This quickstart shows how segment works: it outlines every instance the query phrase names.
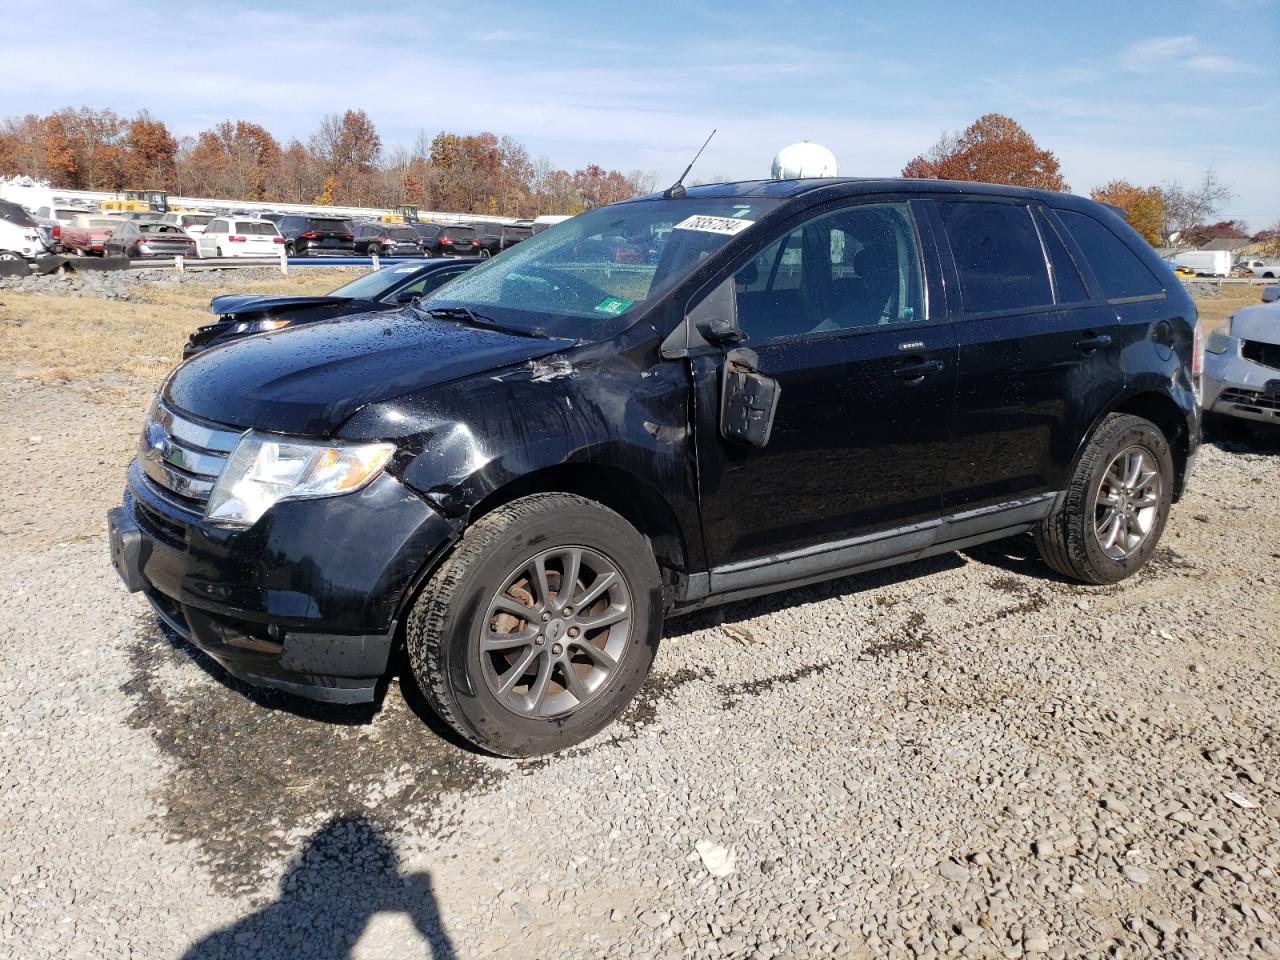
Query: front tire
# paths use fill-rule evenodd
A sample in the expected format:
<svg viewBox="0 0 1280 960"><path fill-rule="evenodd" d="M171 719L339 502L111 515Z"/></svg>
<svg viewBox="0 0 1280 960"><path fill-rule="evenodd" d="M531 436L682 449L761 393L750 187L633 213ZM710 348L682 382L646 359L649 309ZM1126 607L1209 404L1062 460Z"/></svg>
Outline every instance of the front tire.
<svg viewBox="0 0 1280 960"><path fill-rule="evenodd" d="M656 653L663 620L661 581L649 541L618 514L593 501L569 494L552 493L527 496L489 513L473 524L423 589L406 624L406 645L414 678L437 714L463 737L483 749L502 756L533 756L562 750L589 738L617 718L644 682Z"/></svg>
<svg viewBox="0 0 1280 960"><path fill-rule="evenodd" d="M1061 505L1035 528L1035 539L1043 560L1055 571L1068 578L1095 585L1115 583L1136 573L1151 558L1166 524L1172 500L1174 473L1172 453L1164 434L1149 420L1126 414L1111 414L1101 422L1082 454Z"/></svg>

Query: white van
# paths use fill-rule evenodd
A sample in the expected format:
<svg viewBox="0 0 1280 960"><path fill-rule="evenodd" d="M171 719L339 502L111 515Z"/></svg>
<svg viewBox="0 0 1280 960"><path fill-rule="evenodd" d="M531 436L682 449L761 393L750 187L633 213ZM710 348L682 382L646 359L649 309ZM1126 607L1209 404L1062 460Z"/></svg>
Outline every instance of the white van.
<svg viewBox="0 0 1280 960"><path fill-rule="evenodd" d="M23 207L16 203L0 200L0 260L31 259L43 255L46 251L35 222Z"/></svg>
<svg viewBox="0 0 1280 960"><path fill-rule="evenodd" d="M1229 277L1232 269L1232 257L1229 251L1220 250L1216 251L1192 251L1176 254L1171 261L1173 266L1201 276Z"/></svg>

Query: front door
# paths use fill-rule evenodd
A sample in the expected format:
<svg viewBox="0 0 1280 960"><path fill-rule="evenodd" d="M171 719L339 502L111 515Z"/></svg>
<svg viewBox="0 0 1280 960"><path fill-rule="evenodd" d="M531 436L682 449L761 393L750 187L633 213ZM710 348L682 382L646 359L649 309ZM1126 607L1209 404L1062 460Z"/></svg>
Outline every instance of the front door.
<svg viewBox="0 0 1280 960"><path fill-rule="evenodd" d="M770 566L785 555L806 554L820 566L825 553L848 540L913 526L930 531L939 517L956 368L954 334L939 305L936 320L929 310L920 244L909 203L867 202L821 214L776 238L735 275L737 322L758 359L758 370L781 385L771 437L764 447L745 446L720 435L718 402L722 355L704 355L693 359L697 440L704 534L712 573L712 589L719 589L716 570Z"/></svg>

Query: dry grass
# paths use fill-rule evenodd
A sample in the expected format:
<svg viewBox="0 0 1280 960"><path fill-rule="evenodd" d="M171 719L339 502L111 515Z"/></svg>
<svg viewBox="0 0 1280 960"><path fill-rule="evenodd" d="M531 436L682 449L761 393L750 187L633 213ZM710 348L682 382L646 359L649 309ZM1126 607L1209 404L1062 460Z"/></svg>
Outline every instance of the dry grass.
<svg viewBox="0 0 1280 960"><path fill-rule="evenodd" d="M273 293L297 295L326 292L352 278L359 271L307 267L284 277L237 280L233 275L186 282L180 286L135 285L131 291L142 300L125 302L57 294L0 291L0 371L15 377L43 381L87 381L103 387L128 384L131 380L154 386L181 358L182 346L193 329L214 319L207 309L211 296L226 293L264 294Z"/></svg>
<svg viewBox="0 0 1280 960"><path fill-rule="evenodd" d="M235 274L214 276L172 287L140 284L132 288L141 301L123 302L40 293L0 292L0 374L39 381L75 382L108 392L143 387L151 390L180 359L182 347L192 329L213 320L206 307L211 296L224 293L261 293L302 294L327 292L360 272L351 268L305 268L286 277L239 279ZM1222 297L1196 301L1205 330L1212 330L1237 308L1260 300L1261 287L1239 284L1224 285Z"/></svg>
<svg viewBox="0 0 1280 960"><path fill-rule="evenodd" d="M1206 333L1212 331L1236 310L1249 305L1261 302L1261 294L1263 287L1257 285L1232 283L1222 285L1223 295L1219 298L1198 299L1196 302L1201 324Z"/></svg>

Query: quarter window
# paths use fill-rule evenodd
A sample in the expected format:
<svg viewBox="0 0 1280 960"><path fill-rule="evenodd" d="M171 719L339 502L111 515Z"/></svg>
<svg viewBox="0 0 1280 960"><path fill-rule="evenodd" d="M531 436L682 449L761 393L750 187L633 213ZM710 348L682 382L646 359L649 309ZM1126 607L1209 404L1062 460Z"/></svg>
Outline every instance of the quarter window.
<svg viewBox="0 0 1280 960"><path fill-rule="evenodd" d="M817 217L769 245L734 276L739 324L752 343L759 343L805 335L820 335L924 319L920 258L913 223L906 203L861 204Z"/></svg>
<svg viewBox="0 0 1280 960"><path fill-rule="evenodd" d="M966 313L983 313L1050 306L1054 302L1044 255L1027 207L1015 204L952 201L939 203L941 217L956 263Z"/></svg>
<svg viewBox="0 0 1280 960"><path fill-rule="evenodd" d="M1162 283L1128 246L1107 226L1087 214L1058 210L1058 216L1087 258L1106 298L1111 299L1157 295L1163 291Z"/></svg>
<svg viewBox="0 0 1280 960"><path fill-rule="evenodd" d="M1056 230L1043 214L1039 210L1036 214L1036 220L1048 254L1056 290L1056 299L1059 304L1068 304L1084 302L1090 299L1077 265Z"/></svg>

